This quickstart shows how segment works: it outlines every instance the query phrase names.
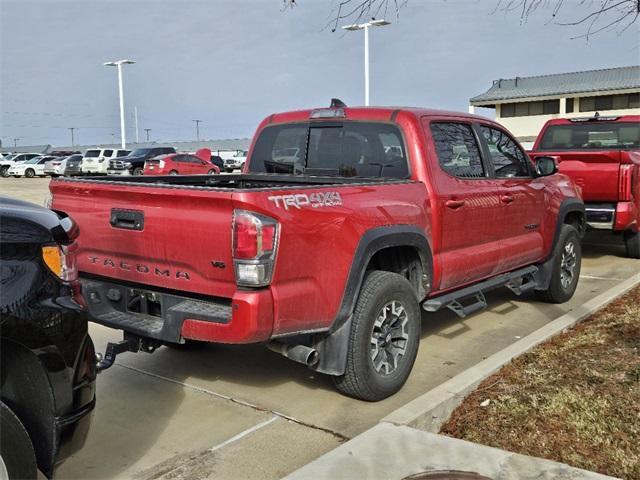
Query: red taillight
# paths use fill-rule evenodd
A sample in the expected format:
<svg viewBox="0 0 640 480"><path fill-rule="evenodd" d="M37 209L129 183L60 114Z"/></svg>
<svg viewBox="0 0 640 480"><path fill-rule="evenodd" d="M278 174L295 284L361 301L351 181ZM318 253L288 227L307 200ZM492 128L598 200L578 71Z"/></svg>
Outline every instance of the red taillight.
<svg viewBox="0 0 640 480"><path fill-rule="evenodd" d="M252 217L242 214L238 214L234 220L234 258L247 259L252 259L258 257L258 228Z"/></svg>
<svg viewBox="0 0 640 480"><path fill-rule="evenodd" d="M619 185L618 189L619 193L619 201L631 201L632 193L632 176L634 165L621 165L619 173Z"/></svg>
<svg viewBox="0 0 640 480"><path fill-rule="evenodd" d="M232 232L233 230L233 256L237 284L245 286L264 286L269 284L271 280L278 242L279 224L275 219L262 215L242 210L235 210L234 214Z"/></svg>

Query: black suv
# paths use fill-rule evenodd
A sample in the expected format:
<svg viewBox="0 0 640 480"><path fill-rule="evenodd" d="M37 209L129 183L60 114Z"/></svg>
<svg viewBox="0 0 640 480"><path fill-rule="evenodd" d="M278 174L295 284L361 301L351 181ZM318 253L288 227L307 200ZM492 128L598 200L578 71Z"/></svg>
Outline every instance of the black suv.
<svg viewBox="0 0 640 480"><path fill-rule="evenodd" d="M151 147L149 148L139 148L133 151L127 156L112 160L110 160L107 172L108 175L143 175L144 165L147 160L160 155L176 153L175 147Z"/></svg>
<svg viewBox="0 0 640 480"><path fill-rule="evenodd" d="M53 476L56 464L75 452L84 444L95 403L96 358L93 344L88 332L88 322L84 311L75 261L75 239L79 233L76 224L68 217L31 203L0 197L0 363L0 477L36 479L38 469L49 478Z"/></svg>

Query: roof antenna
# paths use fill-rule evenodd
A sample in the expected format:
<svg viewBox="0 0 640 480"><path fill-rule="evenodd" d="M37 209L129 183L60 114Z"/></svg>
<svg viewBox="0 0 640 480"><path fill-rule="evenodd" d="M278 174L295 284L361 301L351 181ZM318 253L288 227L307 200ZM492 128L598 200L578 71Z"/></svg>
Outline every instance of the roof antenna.
<svg viewBox="0 0 640 480"><path fill-rule="evenodd" d="M343 108L347 107L347 105L339 99L337 98L333 98L331 99L330 108Z"/></svg>

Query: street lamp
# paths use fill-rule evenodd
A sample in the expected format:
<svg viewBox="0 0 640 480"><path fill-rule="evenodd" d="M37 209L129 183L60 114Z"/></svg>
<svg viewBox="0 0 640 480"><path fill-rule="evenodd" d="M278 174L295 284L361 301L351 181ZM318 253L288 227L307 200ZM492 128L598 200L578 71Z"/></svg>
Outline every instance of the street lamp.
<svg viewBox="0 0 640 480"><path fill-rule="evenodd" d="M364 29L365 42L364 49L364 60L365 92L365 106L369 106L370 102L369 85L369 27L376 26L382 26L389 25L391 22L381 19L359 24L354 24L343 26L343 29L351 31L355 31Z"/></svg>
<svg viewBox="0 0 640 480"><path fill-rule="evenodd" d="M125 128L124 107L123 89L122 70L122 65L128 64L132 64L136 63L135 61L124 59L126 60L121 60L109 62L104 63L105 66L113 66L117 67L118 71L119 100L120 110L120 117L121 139L121 145L122 149L126 148Z"/></svg>

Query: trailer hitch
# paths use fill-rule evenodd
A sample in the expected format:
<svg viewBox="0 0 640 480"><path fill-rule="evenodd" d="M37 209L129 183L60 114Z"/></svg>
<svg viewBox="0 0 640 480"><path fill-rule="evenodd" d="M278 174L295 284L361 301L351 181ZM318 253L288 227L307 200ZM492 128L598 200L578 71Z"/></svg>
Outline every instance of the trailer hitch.
<svg viewBox="0 0 640 480"><path fill-rule="evenodd" d="M123 340L118 342L108 342L104 356L98 352L96 355L96 371L98 373L111 367L114 363L118 354L126 352L137 352L141 350L152 354L161 343L155 340L142 337L125 332L124 331Z"/></svg>

